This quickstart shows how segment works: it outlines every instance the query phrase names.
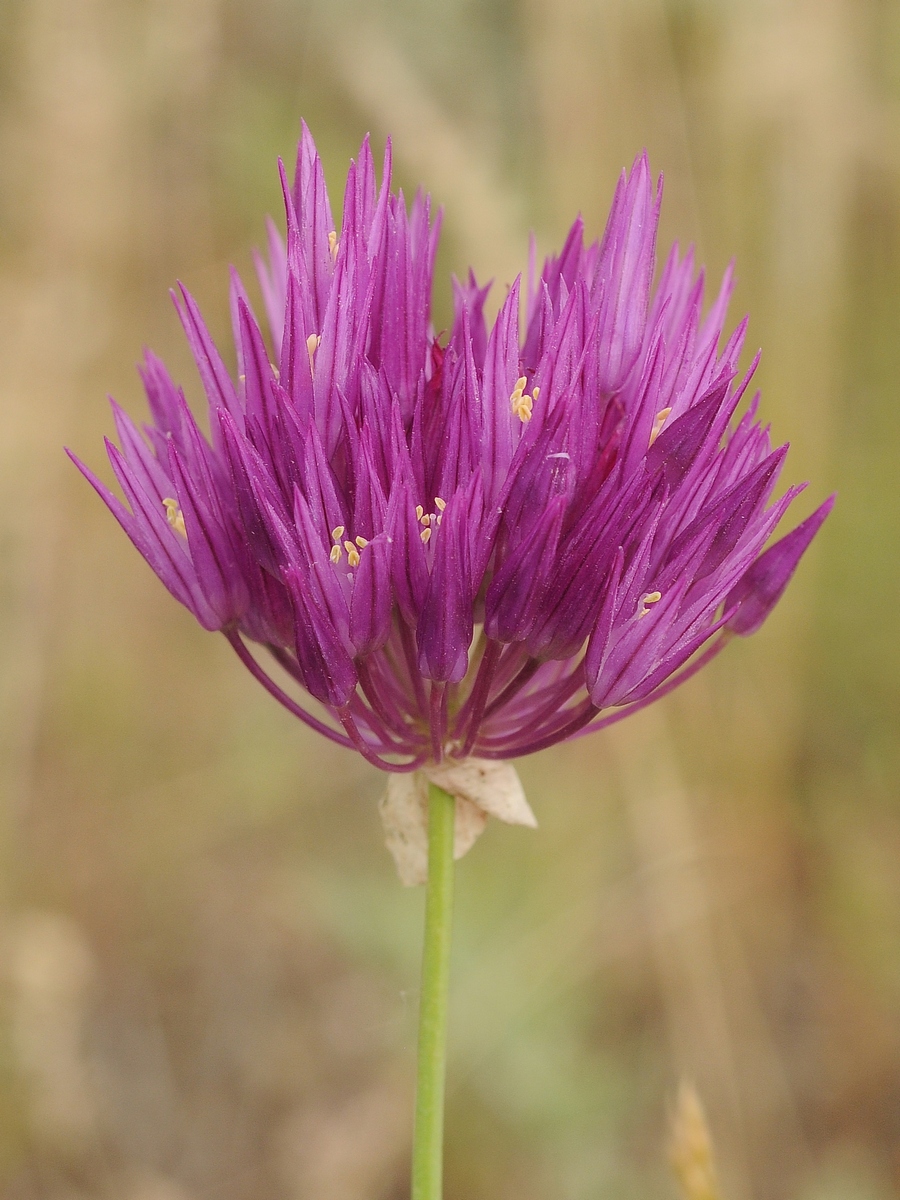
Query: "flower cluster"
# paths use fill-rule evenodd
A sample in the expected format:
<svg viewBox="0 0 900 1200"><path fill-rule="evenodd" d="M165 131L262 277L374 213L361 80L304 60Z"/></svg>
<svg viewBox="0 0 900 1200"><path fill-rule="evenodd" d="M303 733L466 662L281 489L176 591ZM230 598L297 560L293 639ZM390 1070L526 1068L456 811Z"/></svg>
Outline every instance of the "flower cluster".
<svg viewBox="0 0 900 1200"><path fill-rule="evenodd" d="M509 758L600 727L664 695L717 653L729 636L757 630L778 599L832 501L767 550L765 544L800 487L770 502L785 455L757 419L757 396L736 416L755 366L739 381L736 370L747 323L723 340L731 273L703 317L703 275L674 247L653 289L660 195L644 155L620 178L603 238L586 247L578 219L560 254L529 274L524 297L516 280L490 329L483 313L488 288L456 283L453 331L443 346L429 323L438 224L421 192L409 207L391 188L390 144L379 190L368 140L348 174L340 231L332 219L321 163L305 126L292 187L282 171L288 237L269 227L269 262L256 261L268 326L268 342L237 273L230 289L238 377L231 375L186 289L175 300L209 402L209 441L161 361L148 352L142 371L153 419L142 435L118 406L113 406L120 445L106 445L128 508L82 464L78 464L160 579L206 629L223 631L245 664L279 701L310 725L386 770L405 771L449 757ZM286 689L292 680L325 709L318 716ZM266 648L269 666L249 649L248 642Z"/></svg>

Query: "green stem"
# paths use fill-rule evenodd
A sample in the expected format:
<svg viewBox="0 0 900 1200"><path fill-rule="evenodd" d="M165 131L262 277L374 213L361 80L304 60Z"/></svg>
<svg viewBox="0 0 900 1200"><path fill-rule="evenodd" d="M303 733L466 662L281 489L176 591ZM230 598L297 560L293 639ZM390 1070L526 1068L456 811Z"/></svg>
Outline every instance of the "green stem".
<svg viewBox="0 0 900 1200"><path fill-rule="evenodd" d="M442 1200L445 1061L453 894L453 861L455 810L455 798L432 783L429 787L428 867L418 1047L418 1068L412 1168L412 1200Z"/></svg>

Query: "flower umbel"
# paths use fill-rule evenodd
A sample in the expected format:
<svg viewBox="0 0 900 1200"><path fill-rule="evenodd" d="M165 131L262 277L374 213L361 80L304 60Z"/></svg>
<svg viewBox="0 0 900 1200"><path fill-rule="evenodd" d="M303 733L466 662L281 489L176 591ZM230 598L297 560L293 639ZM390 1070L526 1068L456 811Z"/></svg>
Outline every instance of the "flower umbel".
<svg viewBox="0 0 900 1200"><path fill-rule="evenodd" d="M211 440L207 440L160 359L148 353L141 371L154 422L143 432L114 404L120 446L106 443L127 507L83 464L79 465L163 583L209 630L221 630L249 669L281 703L314 728L388 771L407 771L448 758L508 759L599 728L669 692L717 654L731 634L750 634L763 623L832 505L832 498L768 551L765 544L801 486L771 500L788 447L773 448L757 417L758 394L736 415L753 373L736 377L746 321L720 346L732 284L730 270L708 314L702 316L703 276L675 246L652 288L661 189L643 156L620 179L603 239L585 247L581 220L576 221L559 256L530 271L524 298L517 279L490 330L482 313L487 292L472 276L455 290L455 320L446 346L436 338L428 316L439 224L421 192L409 207L391 189L390 143L379 190L368 139L348 174L341 229L336 229L314 141L304 125L293 186L282 172L288 238L269 225L269 261L257 260L269 342L236 272L230 289L238 378L228 371L188 291L174 298L208 398ZM277 682L251 644L325 709L319 716Z"/></svg>

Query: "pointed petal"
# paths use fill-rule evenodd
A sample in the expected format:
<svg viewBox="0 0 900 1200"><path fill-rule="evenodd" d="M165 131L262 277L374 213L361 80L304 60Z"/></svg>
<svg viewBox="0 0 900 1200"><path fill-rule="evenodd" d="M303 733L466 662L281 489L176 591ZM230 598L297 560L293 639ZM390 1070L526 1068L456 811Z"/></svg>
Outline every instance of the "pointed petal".
<svg viewBox="0 0 900 1200"><path fill-rule="evenodd" d="M370 541L361 553L359 563L354 572L353 589L350 608L350 637L358 655L368 655L384 645L391 633L392 593L390 583L390 544L386 535L382 534Z"/></svg>
<svg viewBox="0 0 900 1200"><path fill-rule="evenodd" d="M340 708L347 704L355 689L358 681L353 663L337 632L324 612L316 604L310 586L301 569L291 568L285 571L285 579L293 600L297 659L306 689L317 699L335 708Z"/></svg>
<svg viewBox="0 0 900 1200"><path fill-rule="evenodd" d="M233 382L203 320L196 302L184 286L179 284L180 298L173 291L172 296L205 389L211 410L222 408L228 411L239 424L242 420L242 414Z"/></svg>
<svg viewBox="0 0 900 1200"><path fill-rule="evenodd" d="M400 611L409 625L415 628L424 604L429 580L425 549L420 537L421 527L415 515L414 491L408 481L398 481L392 490L386 526L391 546L391 575L394 591Z"/></svg>
<svg viewBox="0 0 900 1200"><path fill-rule="evenodd" d="M485 631L489 637L505 642L522 641L532 632L541 611L543 599L555 564L559 537L567 505L565 496L556 496L549 504L530 533L506 559L489 587L485 603Z"/></svg>
<svg viewBox="0 0 900 1200"><path fill-rule="evenodd" d="M837 496L832 495L802 523L763 553L750 568L729 594L726 603L727 609L739 603L738 611L728 624L728 629L745 637L759 629L785 590L800 560L834 505Z"/></svg>
<svg viewBox="0 0 900 1200"><path fill-rule="evenodd" d="M465 676L474 623L470 581L468 534L465 521L467 506L465 494L459 491L450 501L443 514L442 523L435 536L434 562L417 631L420 670L423 676L436 681L459 682Z"/></svg>

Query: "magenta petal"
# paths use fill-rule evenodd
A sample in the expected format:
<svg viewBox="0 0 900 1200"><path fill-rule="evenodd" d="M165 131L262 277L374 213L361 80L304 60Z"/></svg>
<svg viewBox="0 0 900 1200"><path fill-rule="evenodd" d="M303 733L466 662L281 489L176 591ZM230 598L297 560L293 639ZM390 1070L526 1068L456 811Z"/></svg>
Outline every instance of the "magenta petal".
<svg viewBox="0 0 900 1200"><path fill-rule="evenodd" d="M732 632L745 636L757 632L782 595L808 546L833 508L836 498L833 494L797 527L763 553L754 563L728 595L726 607L739 606L736 614L727 624Z"/></svg>
<svg viewBox="0 0 900 1200"><path fill-rule="evenodd" d="M414 628L424 605L429 579L425 548L421 540L422 527L416 519L412 488L401 484L392 493L387 520L387 527L391 551L391 576L397 603L403 618Z"/></svg>
<svg viewBox="0 0 900 1200"><path fill-rule="evenodd" d="M357 677L352 660L333 627L315 601L301 570L289 569L285 573L285 580L291 592L294 605L297 662L306 688L318 701L336 708L342 708L349 700L356 688Z"/></svg>
<svg viewBox="0 0 900 1200"><path fill-rule="evenodd" d="M387 641L391 631L392 597L390 583L390 545L386 534L382 534L367 543L360 556L360 561L354 573L353 588L350 610L350 637L358 655L369 655L382 647Z"/></svg>
<svg viewBox="0 0 900 1200"><path fill-rule="evenodd" d="M229 412L235 420L240 421L242 416L233 382L209 333L194 299L183 285L180 285L180 298L172 293L174 301L206 392L211 409L222 407Z"/></svg>
<svg viewBox="0 0 900 1200"><path fill-rule="evenodd" d="M485 605L485 633L502 642L523 641L529 636L539 615L555 562L559 539L566 508L566 497L556 495L544 511L530 534L504 561L488 589Z"/></svg>
<svg viewBox="0 0 900 1200"><path fill-rule="evenodd" d="M467 533L465 525L466 497L458 492L445 511L435 538L434 562L418 625L419 667L424 678L442 682L458 682L465 676L474 623L469 574L469 557Z"/></svg>

